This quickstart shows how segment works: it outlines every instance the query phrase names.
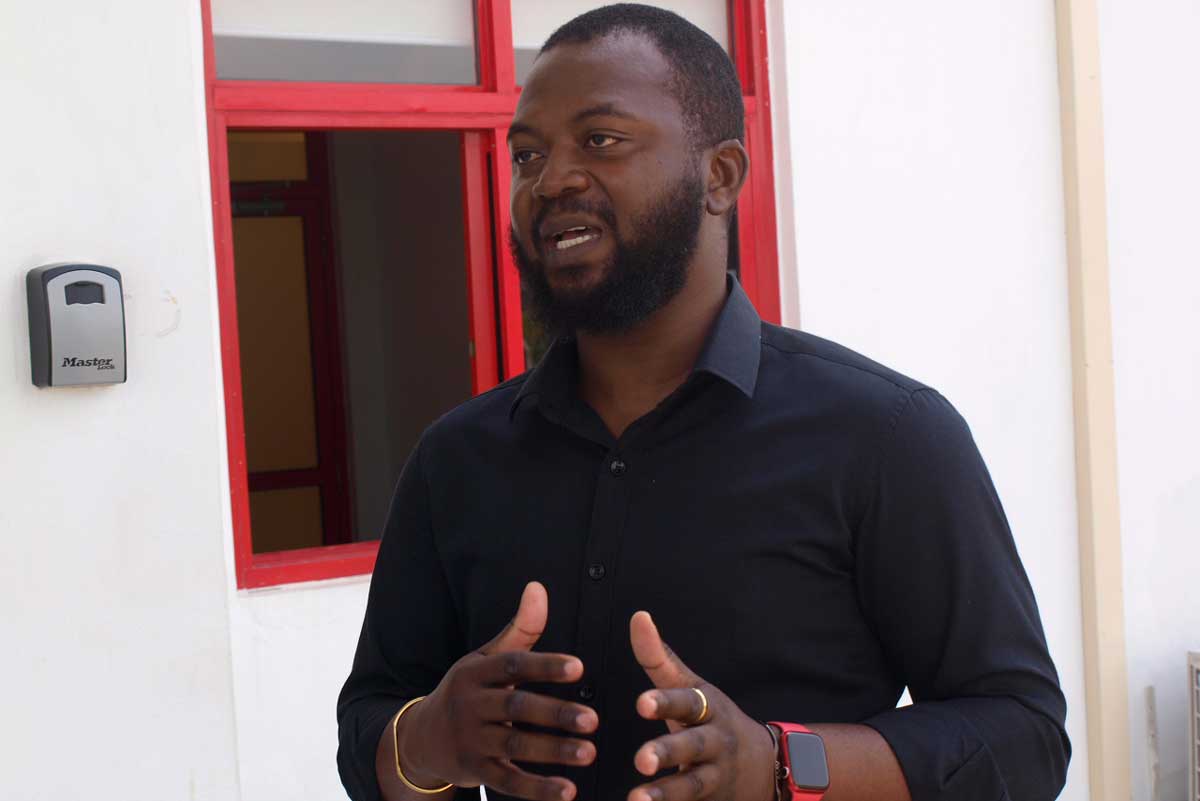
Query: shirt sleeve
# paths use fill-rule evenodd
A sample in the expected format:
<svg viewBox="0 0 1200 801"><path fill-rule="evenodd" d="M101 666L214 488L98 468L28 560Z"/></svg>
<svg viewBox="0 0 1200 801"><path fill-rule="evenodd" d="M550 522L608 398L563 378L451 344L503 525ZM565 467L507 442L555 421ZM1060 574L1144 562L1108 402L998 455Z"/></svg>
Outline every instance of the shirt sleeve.
<svg viewBox="0 0 1200 801"><path fill-rule="evenodd" d="M336 759L342 781L352 801L379 801L381 796L375 773L375 756L379 740L392 716L410 699L430 693L456 659L465 652L451 594L436 551L422 451L424 439L410 456L397 484L370 585L365 616L351 671L337 701L339 745Z"/></svg>
<svg viewBox="0 0 1200 801"><path fill-rule="evenodd" d="M1056 798L1064 784L1071 749L1064 727L1066 704L1046 643L1035 599L992 481L963 419L939 393L923 388L911 394L881 450L875 482L855 540L859 601L878 635L893 669L909 688L914 705L884 712L863 722L881 733L897 756L914 801L1042 801Z"/></svg>

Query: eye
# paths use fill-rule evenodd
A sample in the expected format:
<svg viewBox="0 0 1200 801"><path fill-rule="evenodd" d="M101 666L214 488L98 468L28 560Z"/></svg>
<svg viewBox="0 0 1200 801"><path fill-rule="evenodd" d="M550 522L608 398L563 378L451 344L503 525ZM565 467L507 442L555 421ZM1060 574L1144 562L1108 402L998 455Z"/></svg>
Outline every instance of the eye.
<svg viewBox="0 0 1200 801"><path fill-rule="evenodd" d="M528 150L517 150L513 152L512 159L515 164L520 165L527 165L541 156L536 151Z"/></svg>
<svg viewBox="0 0 1200 801"><path fill-rule="evenodd" d="M601 149L609 147L621 141L616 137L607 134L599 133L594 133L587 137L587 145L596 149Z"/></svg>

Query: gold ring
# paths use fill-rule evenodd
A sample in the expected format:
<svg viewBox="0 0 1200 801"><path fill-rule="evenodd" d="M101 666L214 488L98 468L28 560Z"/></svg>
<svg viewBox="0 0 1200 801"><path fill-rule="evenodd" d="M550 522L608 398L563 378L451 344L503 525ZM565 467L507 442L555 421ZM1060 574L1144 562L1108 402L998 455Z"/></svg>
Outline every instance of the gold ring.
<svg viewBox="0 0 1200 801"><path fill-rule="evenodd" d="M693 687L692 690L699 695L702 705L701 711L695 720L688 725L693 726L703 724L708 716L709 707L707 699L704 693L699 688Z"/></svg>

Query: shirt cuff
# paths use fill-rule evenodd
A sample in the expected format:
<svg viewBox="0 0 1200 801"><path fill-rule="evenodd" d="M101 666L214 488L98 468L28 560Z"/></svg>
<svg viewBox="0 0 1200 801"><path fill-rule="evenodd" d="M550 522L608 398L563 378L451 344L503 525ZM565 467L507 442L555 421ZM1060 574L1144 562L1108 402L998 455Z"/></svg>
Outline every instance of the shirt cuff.
<svg viewBox="0 0 1200 801"><path fill-rule="evenodd" d="M342 736L338 754L339 769L347 789L354 788L350 795L353 801L381 801L382 797L377 778L375 764L379 741L392 717L397 713L406 701L405 699L384 698L380 699L360 699L352 713L356 725L341 727Z"/></svg>
<svg viewBox="0 0 1200 801"><path fill-rule="evenodd" d="M913 801L1011 801L1005 782L987 744L968 720L949 702L925 702L886 711L862 722L878 732L888 743L895 755L905 776Z"/></svg>

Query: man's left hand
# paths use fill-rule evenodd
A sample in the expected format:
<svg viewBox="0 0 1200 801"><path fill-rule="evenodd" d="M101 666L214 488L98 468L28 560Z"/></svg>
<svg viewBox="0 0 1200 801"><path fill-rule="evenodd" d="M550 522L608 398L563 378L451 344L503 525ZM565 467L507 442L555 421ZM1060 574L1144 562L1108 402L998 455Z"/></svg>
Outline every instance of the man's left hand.
<svg viewBox="0 0 1200 801"><path fill-rule="evenodd" d="M636 709L643 718L667 722L668 734L645 743L635 755L635 767L648 777L665 768L679 768L677 773L632 789L627 801L775 801L773 741L764 725L745 715L724 693L692 672L663 641L650 615L644 611L634 614L629 628L634 655L656 687L638 697Z"/></svg>

